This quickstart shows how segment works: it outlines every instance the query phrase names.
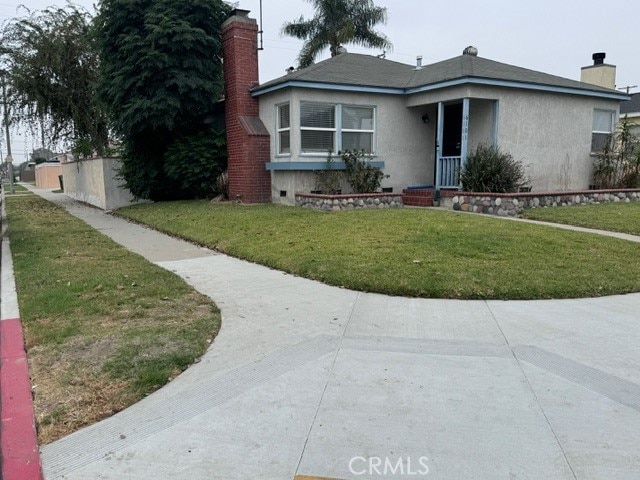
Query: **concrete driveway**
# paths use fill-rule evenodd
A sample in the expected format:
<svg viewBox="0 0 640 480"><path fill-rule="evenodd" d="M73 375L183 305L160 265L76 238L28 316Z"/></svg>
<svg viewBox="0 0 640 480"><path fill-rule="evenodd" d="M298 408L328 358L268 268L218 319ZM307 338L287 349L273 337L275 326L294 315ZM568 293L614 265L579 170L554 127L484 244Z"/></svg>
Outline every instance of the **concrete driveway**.
<svg viewBox="0 0 640 480"><path fill-rule="evenodd" d="M640 294L580 300L514 302L413 299L367 294L336 288L208 251L80 205L60 195L39 191L122 244L181 276L198 290L212 298L222 310L222 330L203 359L165 387L121 413L42 448L44 472L47 479L276 479L313 478L366 479L390 478L465 479L640 479Z"/></svg>

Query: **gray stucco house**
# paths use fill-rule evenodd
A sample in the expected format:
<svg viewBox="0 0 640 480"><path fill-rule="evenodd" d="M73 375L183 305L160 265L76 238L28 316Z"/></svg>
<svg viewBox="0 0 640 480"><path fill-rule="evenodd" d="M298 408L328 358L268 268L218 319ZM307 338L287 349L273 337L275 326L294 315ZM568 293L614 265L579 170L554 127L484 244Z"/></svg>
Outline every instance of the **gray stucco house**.
<svg viewBox="0 0 640 480"><path fill-rule="evenodd" d="M604 138L613 131L619 112L620 102L630 97L611 88L555 76L478 57L476 48L468 47L463 55L430 65L409 65L367 55L345 53L253 88L250 95L259 100L259 116L270 137L270 159L265 166L271 173L272 200L292 204L296 192L312 192L315 182L314 170L324 168L328 150L363 149L372 152L372 161L390 176L383 181L383 188L397 192L409 186L433 185L437 188L458 187L457 171L479 143L495 144L526 164L533 192L589 188L591 181L593 153ZM584 69L592 78L600 67L616 70L594 55L595 64Z"/></svg>

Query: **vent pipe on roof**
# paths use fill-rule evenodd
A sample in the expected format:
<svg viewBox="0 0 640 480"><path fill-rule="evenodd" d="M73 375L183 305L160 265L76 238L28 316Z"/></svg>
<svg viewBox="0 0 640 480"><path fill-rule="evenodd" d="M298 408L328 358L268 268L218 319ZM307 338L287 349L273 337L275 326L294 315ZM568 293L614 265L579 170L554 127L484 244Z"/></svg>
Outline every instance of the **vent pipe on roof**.
<svg viewBox="0 0 640 480"><path fill-rule="evenodd" d="M478 50L476 47L472 46L467 46L463 51L463 55L478 56Z"/></svg>
<svg viewBox="0 0 640 480"><path fill-rule="evenodd" d="M423 68L422 65L422 61L423 57L420 55L416 57L416 66L415 70L420 70Z"/></svg>

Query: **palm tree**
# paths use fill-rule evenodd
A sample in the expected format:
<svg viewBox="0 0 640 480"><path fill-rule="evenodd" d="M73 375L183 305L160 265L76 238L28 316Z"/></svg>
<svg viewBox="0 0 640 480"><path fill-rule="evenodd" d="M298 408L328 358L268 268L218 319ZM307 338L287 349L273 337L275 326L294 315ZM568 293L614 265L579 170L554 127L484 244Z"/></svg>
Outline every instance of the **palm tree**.
<svg viewBox="0 0 640 480"><path fill-rule="evenodd" d="M386 22L386 8L378 7L374 5L372 0L306 0L313 4L315 9L315 16L307 21L302 16L297 20L285 23L282 29L282 33L306 41L298 57L299 68L310 66L318 55L328 46L332 57L340 53L342 45L350 43L367 47L388 49L393 46L385 35L372 29L377 24Z"/></svg>

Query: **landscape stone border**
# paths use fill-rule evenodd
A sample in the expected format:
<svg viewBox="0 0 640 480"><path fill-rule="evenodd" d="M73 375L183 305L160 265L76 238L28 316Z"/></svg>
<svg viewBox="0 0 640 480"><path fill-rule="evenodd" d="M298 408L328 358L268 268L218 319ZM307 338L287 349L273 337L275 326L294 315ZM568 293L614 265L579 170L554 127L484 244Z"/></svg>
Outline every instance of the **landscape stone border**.
<svg viewBox="0 0 640 480"><path fill-rule="evenodd" d="M332 195L297 193L295 196L296 206L324 211L333 211L350 210L364 208L399 208L403 207L402 194L386 193L356 194L348 194Z"/></svg>
<svg viewBox="0 0 640 480"><path fill-rule="evenodd" d="M451 191L441 191L441 206L453 210L496 215L501 216L516 216L526 209L546 207L563 207L575 205L600 204L614 202L631 202L640 200L640 189L621 189L617 190L581 190L562 192L532 192L510 193L486 193Z"/></svg>

